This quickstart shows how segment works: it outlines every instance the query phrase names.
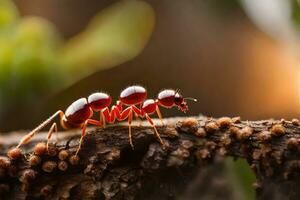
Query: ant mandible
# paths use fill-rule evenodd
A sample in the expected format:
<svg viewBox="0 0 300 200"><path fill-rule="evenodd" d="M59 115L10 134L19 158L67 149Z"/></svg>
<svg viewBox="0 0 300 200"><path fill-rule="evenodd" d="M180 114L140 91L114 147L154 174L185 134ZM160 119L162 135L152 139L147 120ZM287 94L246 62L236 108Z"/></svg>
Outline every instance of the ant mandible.
<svg viewBox="0 0 300 200"><path fill-rule="evenodd" d="M157 99L149 99L145 100L147 96L147 92L145 88L140 86L130 86L123 90L120 95L119 99L109 112L109 107L111 103L111 98L108 94L100 92L94 93L87 98L81 98L75 101L67 108L65 112L59 110L22 138L16 148L20 148L24 144L28 143L33 136L43 128L54 120L59 115L61 126L66 129L82 128L82 132L78 147L75 154L77 155L81 147L82 142L85 135L88 123L96 126L105 127L106 122L110 123L114 123L115 119L122 121L128 118L129 132L129 143L133 149L133 145L131 133L131 125L134 112L137 117L145 117L154 129L155 133L161 144L164 144L157 130L153 121L149 115L150 115L156 112L162 123L162 117L159 106L170 108L176 105L181 111L185 112L189 109L185 100L189 99L194 101L198 100L191 98L185 98L177 91L168 89L160 92ZM54 122L50 128L47 135L47 151L49 144L53 132L57 132L57 124ZM91 119L94 112L100 112L100 120ZM141 104L140 109L135 105ZM123 111L123 105L127 107Z"/></svg>

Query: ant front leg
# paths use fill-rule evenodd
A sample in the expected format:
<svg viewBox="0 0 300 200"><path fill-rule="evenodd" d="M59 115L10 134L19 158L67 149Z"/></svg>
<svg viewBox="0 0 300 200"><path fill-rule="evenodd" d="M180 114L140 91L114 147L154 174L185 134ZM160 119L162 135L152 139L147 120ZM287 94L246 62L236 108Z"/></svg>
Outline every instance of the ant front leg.
<svg viewBox="0 0 300 200"><path fill-rule="evenodd" d="M64 115L63 111L59 110L43 122L33 130L29 133L23 137L19 143L16 148L20 148L21 145L26 144L34 137L34 135L47 125L57 116L59 115L61 119L62 119Z"/></svg>
<svg viewBox="0 0 300 200"><path fill-rule="evenodd" d="M83 139L86 134L87 125L90 124L98 126L102 126L103 125L101 121L93 120L94 119L89 119L85 121L82 127L82 133L79 143L78 147L75 154L76 157L79 152L80 151L83 140Z"/></svg>
<svg viewBox="0 0 300 200"><path fill-rule="evenodd" d="M164 123L163 118L158 105L156 107L156 111L159 118L161 122L162 126L164 126Z"/></svg>
<svg viewBox="0 0 300 200"><path fill-rule="evenodd" d="M159 132L158 132L156 127L153 121L147 113L145 114L146 118L150 124L151 124L154 129L156 135L162 145L165 146L165 145L160 136Z"/></svg>

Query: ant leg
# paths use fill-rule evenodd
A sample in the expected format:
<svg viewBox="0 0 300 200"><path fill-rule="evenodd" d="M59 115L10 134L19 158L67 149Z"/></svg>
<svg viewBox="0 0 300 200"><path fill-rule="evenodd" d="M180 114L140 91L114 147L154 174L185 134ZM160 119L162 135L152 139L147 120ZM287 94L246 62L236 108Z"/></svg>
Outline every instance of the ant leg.
<svg viewBox="0 0 300 200"><path fill-rule="evenodd" d="M119 120L117 121L121 121L125 120L129 115L131 111L132 112L132 106L128 107L120 113L118 109L116 109L114 110L116 115L116 118ZM130 114L132 115L132 113ZM132 116L130 117L132 118Z"/></svg>
<svg viewBox="0 0 300 200"><path fill-rule="evenodd" d="M86 133L87 125L90 124L100 126L104 125L101 123L103 122L96 121L98 120L89 119L85 121L82 128L82 133L79 143L78 147L75 153L75 155L76 157L79 152L80 151L83 140L84 137Z"/></svg>
<svg viewBox="0 0 300 200"><path fill-rule="evenodd" d="M111 119L112 119L111 115L112 111L111 109L111 114L108 108L104 108L106 109L102 110L102 116L100 116L104 118L104 121L105 119L108 123L112 123Z"/></svg>
<svg viewBox="0 0 300 200"><path fill-rule="evenodd" d="M158 116L160 120L162 125L164 126L163 118L158 105L156 107L156 111Z"/></svg>
<svg viewBox="0 0 300 200"><path fill-rule="evenodd" d="M82 134L80 140L79 139L79 144L75 153L75 155L76 157L81 148L82 142L86 132L87 126L87 121L86 121L83 126L82 129Z"/></svg>
<svg viewBox="0 0 300 200"><path fill-rule="evenodd" d="M134 105L131 106L133 111L139 116L142 116L141 112L142 114L142 111Z"/></svg>
<svg viewBox="0 0 300 200"><path fill-rule="evenodd" d="M131 107L128 107L120 113L119 109L116 106L116 110L115 108L114 111L118 120L120 121L124 120L128 117L129 133L129 142L133 150L134 148L134 146L132 140L131 124L132 122L133 106L129 106Z"/></svg>
<svg viewBox="0 0 300 200"><path fill-rule="evenodd" d="M57 126L55 131L56 133L56 142L59 143L60 143L59 132L58 134L57 128Z"/></svg>
<svg viewBox="0 0 300 200"><path fill-rule="evenodd" d="M46 147L47 147L47 152L49 148L48 147L49 147L49 143L53 132L57 132L57 124L55 123L54 122L48 132L47 139Z"/></svg>
<svg viewBox="0 0 300 200"><path fill-rule="evenodd" d="M142 122L142 121L139 116L135 113L135 119L138 124L139 128L141 126Z"/></svg>
<svg viewBox="0 0 300 200"><path fill-rule="evenodd" d="M117 101L116 105L113 105L110 112L108 108L105 108L103 111L103 115L107 122L110 123L114 123L115 119L118 119L120 122L121 115L123 112L123 110L122 105L120 101ZM128 112L127 110L125 113ZM122 120L124 120L123 118Z"/></svg>
<svg viewBox="0 0 300 200"><path fill-rule="evenodd" d="M26 144L30 141L30 139L34 136L35 132L30 132L30 133L24 136L16 147L16 148L20 148L21 145Z"/></svg>
<svg viewBox="0 0 300 200"><path fill-rule="evenodd" d="M132 111L131 109L128 116L128 120L129 132L129 142L132 148L133 150L134 148L134 146L132 140L131 126L132 120Z"/></svg>
<svg viewBox="0 0 300 200"><path fill-rule="evenodd" d="M104 120L105 118L107 122L110 123L114 123L114 122L116 118L118 119L120 115L120 112L118 107L116 106L112 106L111 111L108 110L110 109L106 108L103 110L103 114Z"/></svg>
<svg viewBox="0 0 300 200"><path fill-rule="evenodd" d="M106 126L106 119L104 115L102 109L100 112L100 122L101 120L103 124L103 128L107 127Z"/></svg>
<svg viewBox="0 0 300 200"><path fill-rule="evenodd" d="M19 143L16 148L19 148L21 145L26 144L29 142L34 135L47 125L57 116L59 115L61 119L64 115L63 111L59 110L39 125L33 130L29 133L23 137Z"/></svg>
<svg viewBox="0 0 300 200"><path fill-rule="evenodd" d="M116 104L116 106L119 110L121 113L123 111L123 107L121 102L118 100Z"/></svg>
<svg viewBox="0 0 300 200"><path fill-rule="evenodd" d="M153 121L147 113L145 114L146 118L150 124L151 124L154 129L156 135L160 142L163 146L165 145L160 136L159 132L157 130L155 125Z"/></svg>
<svg viewBox="0 0 300 200"><path fill-rule="evenodd" d="M132 105L132 109L135 115L136 122L137 120L138 122L138 126L142 126L141 125L142 120L138 117L141 116L142 118L141 110L139 109L134 105Z"/></svg>
<svg viewBox="0 0 300 200"><path fill-rule="evenodd" d="M132 140L132 133L131 126L133 114L132 112L133 110L133 106L129 106L131 107L127 107L122 113L118 113L119 110L117 108L116 111L117 111L116 114L118 120L121 121L127 118L128 117L129 133L129 142L133 150L134 148L134 146Z"/></svg>

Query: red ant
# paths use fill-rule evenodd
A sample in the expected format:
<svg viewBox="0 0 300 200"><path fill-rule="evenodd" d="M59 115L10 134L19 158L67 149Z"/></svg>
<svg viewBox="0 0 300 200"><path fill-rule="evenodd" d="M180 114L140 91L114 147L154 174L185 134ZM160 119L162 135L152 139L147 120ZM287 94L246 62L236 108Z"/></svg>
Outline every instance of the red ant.
<svg viewBox="0 0 300 200"><path fill-rule="evenodd" d="M82 128L82 134L75 155L77 155L79 151L86 132L87 126L89 124L105 127L105 122L112 123L116 120L122 121L128 118L129 130L129 142L133 149L131 133L131 126L133 113L140 117L145 117L154 129L159 140L163 145L163 142L152 120L149 115L155 113L156 111L163 124L161 113L160 114L159 105L169 108L176 106L185 113L188 109L185 99L190 99L196 101L196 99L190 98L183 98L179 91L171 90L164 90L160 92L157 100L149 99L145 100L147 96L147 92L146 89L140 86L130 86L123 90L120 95L119 99L109 112L108 106L111 104L111 98L108 94L99 92L91 94L88 98L81 98L72 103L66 110L65 113L63 111L59 110L22 138L16 148L18 148L22 145L28 143L33 136L52 121L55 117L60 116L60 120L61 126L65 129ZM47 137L47 150L53 132L57 132L57 124L54 122L50 128ZM100 119L99 121L91 119L93 112L100 112ZM139 104L141 105L140 109L135 106ZM123 110L123 105L127 106L127 108Z"/></svg>

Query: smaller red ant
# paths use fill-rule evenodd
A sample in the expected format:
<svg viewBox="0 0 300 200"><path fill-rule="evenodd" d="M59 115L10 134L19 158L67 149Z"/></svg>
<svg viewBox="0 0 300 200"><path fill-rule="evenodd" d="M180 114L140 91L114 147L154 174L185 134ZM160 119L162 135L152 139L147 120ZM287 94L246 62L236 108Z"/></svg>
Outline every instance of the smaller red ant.
<svg viewBox="0 0 300 200"><path fill-rule="evenodd" d="M96 126L105 127L106 122L110 123L114 123L115 119L122 121L128 118L129 132L129 142L133 149L133 141L132 143L131 128L132 118L134 113L139 117L145 117L154 129L155 133L161 144L164 144L157 130L153 121L149 115L150 115L156 112L162 123L162 117L159 106L170 108L176 105L181 111L186 112L188 108L186 101L187 99L197 101L196 99L190 98L183 98L179 91L171 90L164 90L158 94L158 98L156 100L150 99L145 100L147 96L147 92L146 89L140 86L130 86L123 90L120 95L119 99L114 106L113 105L110 112L108 107L111 105L111 98L108 94L99 92L91 94L88 98L81 98L72 103L66 110L65 112L59 110L22 138L16 148L20 148L24 144L28 143L34 135L47 125L53 121L55 117L60 116L60 121L62 128L67 129L82 128L82 134L75 155L77 155L81 147L82 142L85 135L88 123ZM53 132L57 132L57 125L54 121L48 132L47 139L47 151L49 144ZM91 118L94 112L100 112L100 120L98 121ZM123 111L123 105L127 106ZM140 109L135 105L141 105Z"/></svg>

